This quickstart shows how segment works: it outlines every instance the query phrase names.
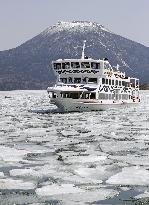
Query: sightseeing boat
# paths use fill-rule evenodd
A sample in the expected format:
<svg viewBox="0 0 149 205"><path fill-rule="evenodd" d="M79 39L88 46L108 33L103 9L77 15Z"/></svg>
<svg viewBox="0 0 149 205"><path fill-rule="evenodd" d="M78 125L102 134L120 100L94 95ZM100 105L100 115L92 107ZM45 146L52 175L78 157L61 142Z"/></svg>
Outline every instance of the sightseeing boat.
<svg viewBox="0 0 149 205"><path fill-rule="evenodd" d="M84 53L85 47L85 40L82 51L82 55L80 59L59 59L52 62L52 67L57 77L57 81L55 85L47 88L49 95L51 103L56 105L60 110L62 112L71 112L76 111L80 112L85 111L97 111L120 106L124 106L132 104L135 105L140 102L139 93L139 79L126 76L125 73L119 70L119 66L113 67L110 64L107 58L95 60L91 58L86 57Z"/></svg>

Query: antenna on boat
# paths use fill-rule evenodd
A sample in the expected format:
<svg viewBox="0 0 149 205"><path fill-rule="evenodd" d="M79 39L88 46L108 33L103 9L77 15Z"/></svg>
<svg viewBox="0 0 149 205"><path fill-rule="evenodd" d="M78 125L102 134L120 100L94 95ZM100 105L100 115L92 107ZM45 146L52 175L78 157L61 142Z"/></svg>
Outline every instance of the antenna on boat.
<svg viewBox="0 0 149 205"><path fill-rule="evenodd" d="M119 65L118 63L116 67L117 71L118 71L120 66Z"/></svg>
<svg viewBox="0 0 149 205"><path fill-rule="evenodd" d="M60 76L59 74L56 82L59 83L61 82L60 77Z"/></svg>
<svg viewBox="0 0 149 205"><path fill-rule="evenodd" d="M85 54L84 53L86 40L84 40L83 43L82 55L81 59L84 59L85 58Z"/></svg>

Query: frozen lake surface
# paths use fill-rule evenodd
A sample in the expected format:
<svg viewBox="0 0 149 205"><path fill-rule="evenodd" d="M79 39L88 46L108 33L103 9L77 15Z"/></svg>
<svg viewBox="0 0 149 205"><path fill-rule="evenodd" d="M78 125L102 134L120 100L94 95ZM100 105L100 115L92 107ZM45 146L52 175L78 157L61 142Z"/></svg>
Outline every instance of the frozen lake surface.
<svg viewBox="0 0 149 205"><path fill-rule="evenodd" d="M131 107L119 109L111 109L106 111L77 113L56 113L55 107L49 104L49 100L46 91L12 91L8 92L0 92L0 195L0 205L16 204L49 205L60 205L107 204L105 205L127 204L132 205L149 204L149 91L141 91L141 104L136 107Z"/></svg>

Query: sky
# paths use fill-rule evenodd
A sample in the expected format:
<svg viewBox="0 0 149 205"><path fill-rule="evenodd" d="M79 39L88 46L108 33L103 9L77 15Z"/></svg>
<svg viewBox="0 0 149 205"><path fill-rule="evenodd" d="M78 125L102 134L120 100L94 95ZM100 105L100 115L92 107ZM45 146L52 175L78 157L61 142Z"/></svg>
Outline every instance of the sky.
<svg viewBox="0 0 149 205"><path fill-rule="evenodd" d="M96 22L104 26L113 32L140 43L144 45L149 47L149 28L148 24L149 14L149 0L0 0L0 51L12 48L14 48L37 35L48 27L53 25L60 21L76 21L76 20Z"/></svg>

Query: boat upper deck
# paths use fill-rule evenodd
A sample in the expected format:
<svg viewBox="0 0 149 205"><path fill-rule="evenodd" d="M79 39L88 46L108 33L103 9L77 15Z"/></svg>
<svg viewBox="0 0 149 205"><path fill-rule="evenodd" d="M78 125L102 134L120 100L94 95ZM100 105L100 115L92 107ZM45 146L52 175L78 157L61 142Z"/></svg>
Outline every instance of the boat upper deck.
<svg viewBox="0 0 149 205"><path fill-rule="evenodd" d="M82 51L82 57L79 59L59 59L55 61L52 61L52 68L59 79L59 81L60 81L66 84L76 83L85 84L90 83L116 85L120 85L120 86L125 84L125 82L130 83L133 81L132 84L138 84L138 79L134 78L127 77L124 72L120 71L119 68L119 64L115 67L110 64L107 58L102 59L98 59L96 60L92 58L88 58L84 53L85 45L85 40L84 43Z"/></svg>
<svg viewBox="0 0 149 205"><path fill-rule="evenodd" d="M79 68L86 69L93 69L100 70L107 69L113 71L113 69L109 62L105 59L102 60L98 59L100 60L95 60L91 58L86 58L88 59L58 59L57 61L53 61L52 63L53 67L54 70L69 69L81 69Z"/></svg>

